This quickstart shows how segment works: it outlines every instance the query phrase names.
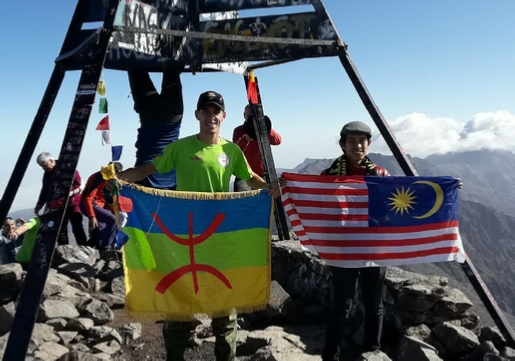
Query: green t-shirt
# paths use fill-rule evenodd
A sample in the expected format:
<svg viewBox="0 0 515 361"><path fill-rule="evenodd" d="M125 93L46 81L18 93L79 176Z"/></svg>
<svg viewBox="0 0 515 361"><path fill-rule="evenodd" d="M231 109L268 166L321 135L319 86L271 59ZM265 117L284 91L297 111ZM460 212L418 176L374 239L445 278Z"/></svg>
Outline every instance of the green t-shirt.
<svg viewBox="0 0 515 361"><path fill-rule="evenodd" d="M153 159L152 163L160 174L176 169L177 187L177 191L214 192L229 192L230 177L233 175L243 180L247 180L251 178L251 170L239 146L222 138L219 144L213 145L203 143L198 140L196 135L192 135L175 141L167 146L161 155Z"/></svg>
<svg viewBox="0 0 515 361"><path fill-rule="evenodd" d="M31 219L23 224L29 229L25 232L22 245L16 255L16 261L20 263L29 263L30 261L40 224L40 217L36 217Z"/></svg>

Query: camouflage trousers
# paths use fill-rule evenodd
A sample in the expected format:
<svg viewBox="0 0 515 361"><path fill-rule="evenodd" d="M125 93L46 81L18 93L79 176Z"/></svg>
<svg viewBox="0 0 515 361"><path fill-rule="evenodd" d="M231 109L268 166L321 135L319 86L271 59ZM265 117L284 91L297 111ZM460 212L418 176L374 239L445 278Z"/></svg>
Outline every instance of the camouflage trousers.
<svg viewBox="0 0 515 361"><path fill-rule="evenodd" d="M216 318L212 319L212 327L214 335L216 339L215 344L215 356L217 361L234 361L236 354L237 320L237 314L234 308L228 317ZM163 328L163 334L166 352L166 361L184 361L184 353L193 328L191 322L165 321Z"/></svg>

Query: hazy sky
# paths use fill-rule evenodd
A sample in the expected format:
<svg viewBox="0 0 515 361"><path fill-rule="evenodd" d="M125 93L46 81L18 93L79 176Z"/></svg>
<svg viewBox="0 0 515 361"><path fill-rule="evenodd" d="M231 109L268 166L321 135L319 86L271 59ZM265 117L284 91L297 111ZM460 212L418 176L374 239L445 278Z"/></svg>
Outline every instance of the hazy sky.
<svg viewBox="0 0 515 361"><path fill-rule="evenodd" d="M423 157L431 153L494 147L515 150L515 40L515 1L449 0L417 1L409 0L366 0L358 1L326 0L325 3L340 34L349 47L349 52L373 97L407 153ZM337 136L343 124L352 120L361 120L374 125L336 57L303 61L257 71L265 112L271 117L274 127L283 137L283 144L273 148L277 167L293 167L307 158L332 158L338 156ZM72 1L50 0L44 2L7 1L3 5L3 18L0 24L3 46L0 56L0 108L3 114L1 152L7 155L0 175L0 192L3 192L28 130L40 103L76 3ZM186 111L180 136L196 133L199 127L193 115L198 93L212 89L221 92L226 99L228 116L222 127L222 136L231 139L233 128L242 123L242 110L247 101L242 77L232 74L207 74L186 74L182 76ZM80 73L74 72L67 75L12 209L33 207L40 187L42 172L35 162L35 155L42 151L50 151L58 155ZM138 117L133 111L126 73L108 70L103 73L106 84L113 143L124 145L124 152L121 160L125 167L133 165ZM92 115L78 169L85 178L110 160L110 148L101 146L100 132L93 130L102 116L95 111ZM389 152L379 136L375 136L372 151ZM160 75L153 78L160 82Z"/></svg>

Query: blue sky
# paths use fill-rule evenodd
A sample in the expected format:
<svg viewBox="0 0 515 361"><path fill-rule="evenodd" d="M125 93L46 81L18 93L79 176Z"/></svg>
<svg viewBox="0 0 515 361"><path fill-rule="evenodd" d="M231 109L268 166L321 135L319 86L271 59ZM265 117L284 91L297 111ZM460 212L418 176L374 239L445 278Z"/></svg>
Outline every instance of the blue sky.
<svg viewBox="0 0 515 361"><path fill-rule="evenodd" d="M342 38L349 46L349 52L374 99L396 133L399 140L409 154L424 156L433 151L468 149L486 145L511 149L512 138L506 135L515 135L515 42L514 1L444 0L423 1L391 0L363 0L359 1L325 0L325 4ZM298 62L257 71L265 112L271 117L274 127L283 137L283 144L273 149L277 167L293 167L307 158L333 158L339 155L337 136L343 124L352 120L361 120L374 125L336 57ZM3 18L0 24L3 48L0 54L0 108L3 114L1 151L7 155L0 179L0 190L2 194L43 95L75 6L75 1L47 0L26 2L12 1L3 3ZM195 133L199 129L193 113L198 94L211 88L222 93L226 99L228 116L222 127L222 136L231 139L233 128L241 123L246 97L242 77L230 73L206 74L183 74L185 113L181 136ZM35 162L35 155L42 151L49 151L58 155L80 73L73 72L67 74L12 209L28 208L34 205L39 189L42 172ZM122 161L126 167L134 163L134 145L139 120L133 111L126 73L106 70L104 74L107 90L113 143L125 146ZM110 149L100 144L100 132L93 130L102 116L94 113L91 118L78 170L85 178L110 160ZM388 152L379 136L371 150ZM473 130L467 141L462 139L464 129Z"/></svg>

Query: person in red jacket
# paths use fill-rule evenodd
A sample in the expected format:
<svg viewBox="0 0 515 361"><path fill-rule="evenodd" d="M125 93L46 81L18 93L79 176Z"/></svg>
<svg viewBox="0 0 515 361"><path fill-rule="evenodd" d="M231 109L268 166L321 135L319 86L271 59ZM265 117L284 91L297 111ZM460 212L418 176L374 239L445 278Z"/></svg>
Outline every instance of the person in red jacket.
<svg viewBox="0 0 515 361"><path fill-rule="evenodd" d="M112 246L117 232L117 227L115 215L107 209L103 192L105 183L100 170L92 174L88 179L82 193L81 206L82 213L89 219L89 225L90 241L94 247L101 251L105 250L107 247ZM113 162L116 173L122 172L123 168L122 164L118 162Z"/></svg>
<svg viewBox="0 0 515 361"><path fill-rule="evenodd" d="M82 222L83 218L80 207L81 192L83 188L82 179L78 171L75 172L70 193L68 195L69 201L64 215L63 226L58 239L58 245L64 245L68 244L67 225L70 222L77 245L87 245L87 239ZM36 159L37 163L44 171L42 182L42 187L34 210L34 212L37 216L45 204L50 191L53 174L57 162L50 152L41 152Z"/></svg>
<svg viewBox="0 0 515 361"><path fill-rule="evenodd" d="M252 108L248 104L244 110L244 116L245 122L234 129L232 141L240 147L244 154L251 168L258 175L263 178L265 174L265 172L258 143L256 139L257 138L253 123L253 119ZM271 145L280 145L282 141L282 137L272 127L270 118L265 115L265 120L269 134L269 140ZM251 189L244 180L236 178L234 182L234 191L236 192L252 190Z"/></svg>

